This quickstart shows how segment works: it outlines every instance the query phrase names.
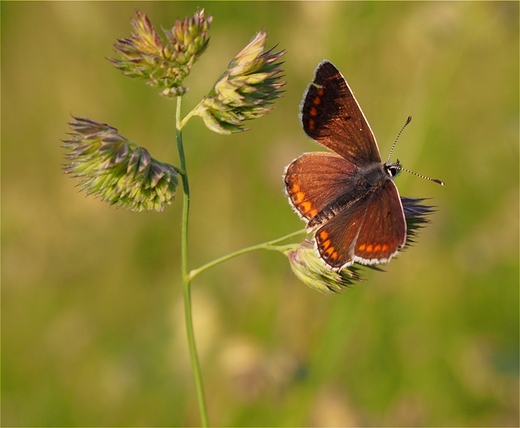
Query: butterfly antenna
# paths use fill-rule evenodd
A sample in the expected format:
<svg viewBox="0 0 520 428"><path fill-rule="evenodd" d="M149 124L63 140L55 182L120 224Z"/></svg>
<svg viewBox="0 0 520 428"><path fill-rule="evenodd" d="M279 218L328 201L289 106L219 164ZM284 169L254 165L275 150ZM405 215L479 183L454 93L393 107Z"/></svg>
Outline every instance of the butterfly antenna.
<svg viewBox="0 0 520 428"><path fill-rule="evenodd" d="M411 171L400 166L400 170L411 174L420 178L422 178L436 183L442 186L446 185L445 184L442 180L431 178L421 174ZM397 160L398 165L399 164L399 160Z"/></svg>
<svg viewBox="0 0 520 428"><path fill-rule="evenodd" d="M424 179L440 184L442 186L446 185L445 184L442 180L431 178L421 174L416 173L407 169L403 168L399 162L399 160L397 160L397 165L399 166L399 170L404 171L411 174ZM389 156L387 161L388 163L392 154L396 144L400 136L407 125L411 122L412 118L413 117L409 116L406 121L405 123L399 132L391 148Z"/></svg>
<svg viewBox="0 0 520 428"><path fill-rule="evenodd" d="M391 156L393 152L397 142L400 136L407 125L411 122L412 118L413 117L409 116L408 117L405 123L402 127L397 136L392 146L388 157L387 162L390 161Z"/></svg>

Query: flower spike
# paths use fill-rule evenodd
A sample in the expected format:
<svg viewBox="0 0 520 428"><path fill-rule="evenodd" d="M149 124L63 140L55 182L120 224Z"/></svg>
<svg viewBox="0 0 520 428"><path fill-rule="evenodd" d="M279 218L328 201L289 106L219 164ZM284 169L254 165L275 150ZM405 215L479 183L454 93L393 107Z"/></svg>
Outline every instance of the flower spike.
<svg viewBox="0 0 520 428"><path fill-rule="evenodd" d="M68 151L66 155L68 162L65 166L65 171L81 179L81 187L88 194L94 194L113 205L120 207L128 208L133 211L153 210L162 211L166 204L171 204L178 184L178 174L174 167L168 164L160 162L151 157L148 151L118 134L118 130L105 124L101 124L90 119L73 117L74 121L69 124L73 131L70 135L70 139L63 141L63 147Z"/></svg>
<svg viewBox="0 0 520 428"><path fill-rule="evenodd" d="M267 32L259 32L234 58L229 64L227 69L218 79L209 93L194 110L192 114L201 116L208 128L215 132L222 134L229 134L246 130L243 125L244 121L261 117L267 114L271 109L271 104L281 96L281 88L286 84L281 79L281 62L276 62L286 51L282 51L273 54L273 48L266 51L265 47L267 36Z"/></svg>
<svg viewBox="0 0 520 428"><path fill-rule="evenodd" d="M206 18L203 9L198 11L192 16L182 20L177 19L174 26L170 32L166 32L167 43L163 43L147 16L140 11L136 11L136 17L132 22L134 31L130 37L119 39L114 46L119 59L114 58L110 59L113 65L129 77L143 79L151 86L159 88L161 95L170 98L184 94L187 89L182 86L183 79L190 73L192 66L205 50L209 42L209 30L212 20L211 16Z"/></svg>
<svg viewBox="0 0 520 428"><path fill-rule="evenodd" d="M310 287L318 291L325 293L332 293L339 292L353 283L362 279L358 272L359 268L356 266L350 266L340 271L333 270L325 264L316 251L314 244L311 240L305 239L301 244L286 252L290 263L291 268L296 276L303 282Z"/></svg>

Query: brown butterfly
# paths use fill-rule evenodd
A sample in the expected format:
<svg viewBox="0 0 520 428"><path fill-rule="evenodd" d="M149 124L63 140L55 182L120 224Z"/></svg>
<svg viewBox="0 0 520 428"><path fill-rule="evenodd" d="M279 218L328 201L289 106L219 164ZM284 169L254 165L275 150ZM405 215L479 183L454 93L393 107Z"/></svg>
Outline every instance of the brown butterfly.
<svg viewBox="0 0 520 428"><path fill-rule="evenodd" d="M305 93L301 111L301 121L306 134L334 152L318 152L306 153L295 160L286 168L284 180L288 197L297 212L307 223L307 228L315 231L316 246L322 259L331 267L338 270L356 262L367 265L388 262L406 243L407 228L403 207L398 191L393 179L402 169L399 161L382 163L375 137L360 107L342 74L329 61L323 61L316 69L314 79Z"/></svg>

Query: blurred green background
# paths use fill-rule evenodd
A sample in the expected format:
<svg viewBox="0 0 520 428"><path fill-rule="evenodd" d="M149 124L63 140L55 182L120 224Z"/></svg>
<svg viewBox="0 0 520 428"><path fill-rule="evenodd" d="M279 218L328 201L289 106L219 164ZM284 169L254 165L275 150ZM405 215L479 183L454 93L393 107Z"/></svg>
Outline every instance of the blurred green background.
<svg viewBox="0 0 520 428"><path fill-rule="evenodd" d="M183 105L185 114L207 92L228 63L259 29L269 31L268 46L284 49L286 93L267 117L250 123L250 132L221 137L207 130L196 117L184 132L192 192L190 264L193 268L242 247L274 239L303 227L283 195L283 167L302 152L320 149L304 135L298 120L299 102L317 64L326 57L340 69L352 87L378 139L383 159L408 114L415 118L400 139L394 154L407 169L445 180L444 188L404 173L396 179L402 196L430 197L438 209L416 244L379 272L366 272L367 280L339 295L325 296L306 287L295 278L284 255L262 251L237 258L199 276L193 285L195 323L211 424L219 426L518 426L519 300L519 2L2 2L2 426L191 426L200 423L185 339L179 265L180 198L163 213L132 213L115 209L78 191L77 182L62 174L63 154L59 140L66 137L71 113L108 123L164 161L178 165L174 140L174 104L158 96L154 89L125 77L108 62L116 38L129 36L136 8L146 13L157 28L171 28L176 18L193 14L198 5L214 16L209 47L187 81L190 88Z"/></svg>

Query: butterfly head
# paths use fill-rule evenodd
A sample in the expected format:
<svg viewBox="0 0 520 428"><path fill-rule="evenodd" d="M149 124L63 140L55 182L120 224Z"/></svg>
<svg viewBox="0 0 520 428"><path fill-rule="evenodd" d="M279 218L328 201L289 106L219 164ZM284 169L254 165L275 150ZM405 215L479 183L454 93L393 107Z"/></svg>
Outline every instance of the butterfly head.
<svg viewBox="0 0 520 428"><path fill-rule="evenodd" d="M384 165L384 169L388 176L393 179L396 175L400 173L403 169L398 159L395 163L387 161Z"/></svg>

